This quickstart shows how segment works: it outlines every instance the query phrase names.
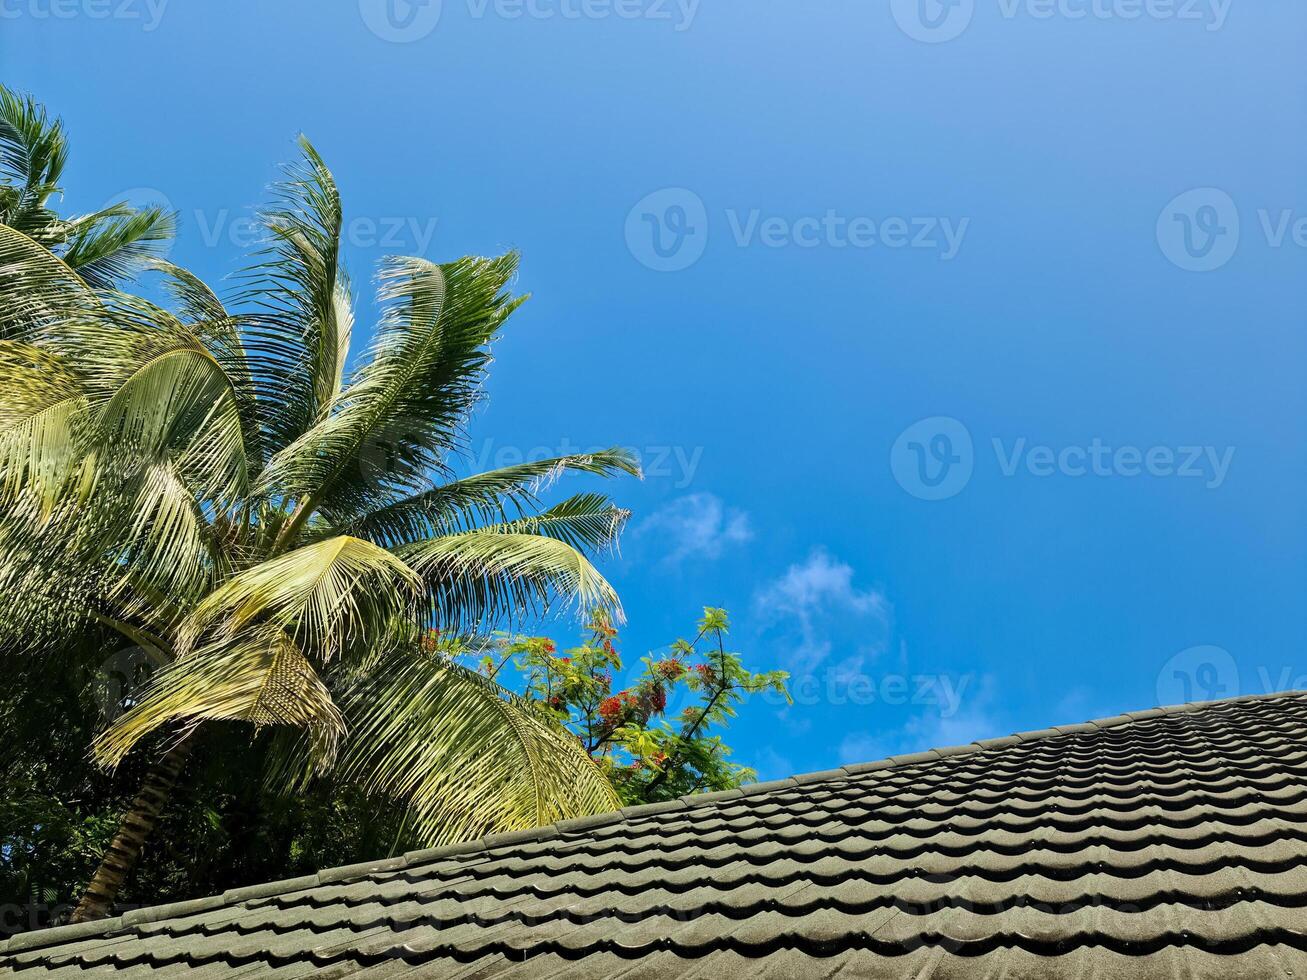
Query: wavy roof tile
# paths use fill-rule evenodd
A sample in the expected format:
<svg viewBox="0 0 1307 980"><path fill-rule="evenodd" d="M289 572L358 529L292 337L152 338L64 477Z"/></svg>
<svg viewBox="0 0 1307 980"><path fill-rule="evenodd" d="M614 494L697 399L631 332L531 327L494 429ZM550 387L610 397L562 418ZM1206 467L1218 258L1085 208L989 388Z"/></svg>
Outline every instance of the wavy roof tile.
<svg viewBox="0 0 1307 980"><path fill-rule="evenodd" d="M0 973L83 977L86 969L157 980L173 977L538 978L1000 978L1303 977L1307 970L1307 694L1292 694L1183 705L917 754L566 823L127 914L112 920L13 936L0 950Z"/></svg>

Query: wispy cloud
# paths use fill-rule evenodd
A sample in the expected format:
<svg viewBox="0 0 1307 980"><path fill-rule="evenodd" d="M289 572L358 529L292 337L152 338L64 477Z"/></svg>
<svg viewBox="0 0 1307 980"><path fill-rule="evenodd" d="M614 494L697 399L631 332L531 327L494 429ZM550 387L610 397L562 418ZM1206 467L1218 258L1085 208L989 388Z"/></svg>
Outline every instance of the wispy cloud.
<svg viewBox="0 0 1307 980"><path fill-rule="evenodd" d="M744 511L726 506L720 498L710 493L702 492L677 498L651 515L636 527L634 534L641 539L656 538L664 553L662 562L667 565L679 564L691 558L717 559L731 546L743 544L753 538L748 516Z"/></svg>
<svg viewBox="0 0 1307 980"><path fill-rule="evenodd" d="M755 597L755 606L763 621L779 626L790 634L794 644L786 667L797 672L810 671L827 659L832 651L832 636L852 618L859 621L869 618L888 623L890 607L884 595L876 590L855 588L853 567L818 548L804 562L791 565L782 576L760 588ZM859 672L867 651L864 645L845 658L841 670Z"/></svg>
<svg viewBox="0 0 1307 980"><path fill-rule="evenodd" d="M851 732L842 740L839 751L840 761L847 764L873 761L893 755L969 743L976 740L999 736L1008 733L996 708L995 681L992 675L986 675L972 693L968 693L961 703L950 706L946 704L936 705L910 715L901 727L873 732Z"/></svg>

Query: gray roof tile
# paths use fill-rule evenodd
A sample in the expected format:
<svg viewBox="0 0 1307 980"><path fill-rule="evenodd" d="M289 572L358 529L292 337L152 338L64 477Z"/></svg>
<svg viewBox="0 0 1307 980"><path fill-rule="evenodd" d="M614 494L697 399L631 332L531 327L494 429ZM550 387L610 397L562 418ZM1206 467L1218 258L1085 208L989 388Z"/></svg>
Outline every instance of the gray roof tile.
<svg viewBox="0 0 1307 980"><path fill-rule="evenodd" d="M117 920L13 937L0 952L0 973L81 977L114 972L130 978L239 977L460 978L800 978L1058 978L1287 976L1307 973L1307 824L1307 695L1279 695L1147 711L931 751L505 835L128 914Z"/></svg>

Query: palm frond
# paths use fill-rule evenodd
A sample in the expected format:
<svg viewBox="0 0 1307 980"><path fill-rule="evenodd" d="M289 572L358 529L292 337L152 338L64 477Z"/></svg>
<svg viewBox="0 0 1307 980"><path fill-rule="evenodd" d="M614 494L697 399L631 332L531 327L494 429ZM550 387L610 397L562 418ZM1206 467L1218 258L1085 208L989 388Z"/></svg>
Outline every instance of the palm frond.
<svg viewBox="0 0 1307 980"><path fill-rule="evenodd" d="M482 529L507 534L536 534L556 539L579 551L593 552L615 545L622 529L631 516L630 511L616 507L602 494L589 493L575 495L538 514Z"/></svg>
<svg viewBox="0 0 1307 980"><path fill-rule="evenodd" d="M218 563L210 538L211 530L194 490L187 483L181 468L170 459L149 463L134 483L135 496L128 506L119 508L127 525L120 536L116 534L113 543L124 558L113 565L130 572L107 588L107 597L131 615L147 615L157 608L159 595L190 605L211 590L218 576L227 570ZM148 593L142 593L142 585L149 585Z"/></svg>
<svg viewBox="0 0 1307 980"><path fill-rule="evenodd" d="M249 422L238 379L231 377L200 338L164 311L138 299L118 294L101 315L66 324L63 342L84 369L103 444L120 453L128 449L148 459L174 458L203 500L213 501L224 507L243 496L250 477L245 432Z"/></svg>
<svg viewBox="0 0 1307 980"><path fill-rule="evenodd" d="M366 787L405 802L417 839L428 846L471 839L490 833L530 828L559 820L614 810L620 805L609 782L569 732L488 679L446 659L408 652L395 654L339 696L352 733L341 757L341 773Z"/></svg>
<svg viewBox="0 0 1307 980"><path fill-rule="evenodd" d="M343 719L328 691L306 658L286 635L272 628L254 632L234 643L224 642L195 652L161 669L150 681L137 704L98 737L93 746L94 757L103 766L116 766L140 740L167 725L178 725L182 735L205 721L232 721L249 723L255 726L291 726L307 731L315 760L323 767L331 763L345 730Z"/></svg>
<svg viewBox="0 0 1307 980"><path fill-rule="evenodd" d="M96 305L96 299L84 282L54 254L17 229L0 223L0 339L34 341L51 325Z"/></svg>
<svg viewBox="0 0 1307 980"><path fill-rule="evenodd" d="M516 267L515 254L494 259L468 258L442 266L415 258L391 259L383 268L380 298L386 310L366 360L341 397L338 409L273 458L263 474L262 492L278 492L303 502L300 523L321 507L339 513L358 513L429 485L431 471L441 472L481 391L490 357L488 346L503 323L520 302L505 292Z"/></svg>
<svg viewBox="0 0 1307 980"><path fill-rule="evenodd" d="M468 530L489 522L503 522L525 514L536 507L539 494L550 487L566 471L609 477L621 472L640 477L639 461L626 449L614 448L590 454L572 455L514 465L463 478L379 508L343 525L351 533L393 546L421 539Z"/></svg>
<svg viewBox="0 0 1307 980"><path fill-rule="evenodd" d="M180 630L181 649L193 648L201 640L231 639L259 624L271 624L283 629L309 654L327 662L343 649L383 642L392 618L411 610L421 587L421 579L401 559L365 540L343 536L295 550L260 564L229 579L201 603Z"/></svg>
<svg viewBox="0 0 1307 980"><path fill-rule="evenodd" d="M13 191L0 210L0 222L40 238L42 230L58 219L44 207L47 199L58 190L57 186L67 160L68 146L61 120L50 120L44 107L29 96L19 95L0 84L0 182L12 185Z"/></svg>
<svg viewBox="0 0 1307 980"><path fill-rule="evenodd" d="M587 608L608 608L620 619L620 604L614 589L582 553L564 541L531 533L520 533L505 526L439 537L402 546L394 550L425 582L432 616L445 628L474 632L485 628L492 621L546 610L558 599Z"/></svg>
<svg viewBox="0 0 1307 980"><path fill-rule="evenodd" d="M34 493L47 514L75 471L89 443L89 408L84 384L64 358L32 345L11 341L0 341L0 492L6 500L23 491Z"/></svg>
<svg viewBox="0 0 1307 980"><path fill-rule="evenodd" d="M257 473L266 461L264 446L262 411L257 399L258 391L253 378L244 345L241 318L230 313L212 289L198 277L181 267L162 259L151 259L146 268L162 275L164 288L176 304L179 318L210 352L232 381L239 406L248 460L252 472Z"/></svg>
<svg viewBox="0 0 1307 980"><path fill-rule="evenodd" d="M157 207L134 209L125 204L118 204L108 209L70 221L67 228L67 247L62 253L63 260L91 287L97 289L110 289L137 276L176 234L176 214Z"/></svg>
<svg viewBox="0 0 1307 980"><path fill-rule="evenodd" d="M339 392L347 357L353 318L349 284L339 259L342 207L335 180L308 139L299 138L304 160L286 168L284 181L275 186L275 202L262 214L271 242L257 257L257 264L245 274L246 289L240 299L252 302L256 311L248 317L247 348L268 414L266 420L274 444L282 447L301 435L329 411Z"/></svg>

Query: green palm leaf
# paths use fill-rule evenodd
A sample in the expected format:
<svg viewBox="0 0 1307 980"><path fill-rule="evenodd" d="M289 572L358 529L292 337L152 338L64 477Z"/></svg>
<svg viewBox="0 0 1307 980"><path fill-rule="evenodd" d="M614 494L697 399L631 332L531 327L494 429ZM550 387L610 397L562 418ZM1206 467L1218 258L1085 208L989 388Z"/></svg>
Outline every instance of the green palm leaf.
<svg viewBox="0 0 1307 980"><path fill-rule="evenodd" d="M615 590L582 553L564 541L531 533L516 532L505 526L419 541L396 549L396 553L424 580L434 620L449 628L471 630L485 629L488 623L497 619L546 610L555 597L561 597L583 608L608 608L620 617L620 605Z"/></svg>
<svg viewBox="0 0 1307 980"><path fill-rule="evenodd" d="M55 192L67 159L68 147L62 124L59 120L50 120L44 107L29 96L21 96L0 85L0 180L12 187L12 194L0 199L0 222L37 236L56 219L45 207L46 200Z"/></svg>
<svg viewBox="0 0 1307 980"><path fill-rule="evenodd" d="M82 280L58 257L17 229L0 223L0 339L37 341L47 328L98 304L94 295Z"/></svg>
<svg viewBox="0 0 1307 980"><path fill-rule="evenodd" d="M108 289L116 287L121 281L131 279L145 269L165 244L174 238L176 230L175 214L156 207L135 210L123 203L99 212L69 221L66 231L67 246L61 257L91 288Z"/></svg>
<svg viewBox="0 0 1307 980"><path fill-rule="evenodd" d="M89 408L84 384L63 358L35 346L12 341L0 341L0 489L5 500L17 493L31 491L41 501L43 510L48 513L78 466L89 444Z"/></svg>
<svg viewBox="0 0 1307 980"><path fill-rule="evenodd" d="M341 705L353 734L341 758L342 772L367 787L405 801L417 836L428 845L471 839L489 833L529 828L558 820L612 810L620 805L607 779L568 732L486 678L444 658L407 653L391 655L377 670L341 694Z"/></svg>
<svg viewBox="0 0 1307 980"><path fill-rule="evenodd" d="M345 647L383 641L392 619L412 609L422 583L417 574L400 559L370 542L342 535L283 555L237 574L206 598L179 631L182 649L192 648L203 638L234 638L258 624L273 624L287 631L304 650L326 662Z"/></svg>
<svg viewBox="0 0 1307 980"><path fill-rule="evenodd" d="M263 726L292 726L307 731L313 756L322 767L332 762L344 728L342 716L309 662L285 634L267 629L254 632L235 643L225 642L194 652L159 671L151 680L138 703L97 738L93 748L96 759L103 765L116 766L140 740L166 725L179 724L183 735L204 721L237 721Z"/></svg>
<svg viewBox="0 0 1307 980"><path fill-rule="evenodd" d="M339 513L359 513L430 485L430 472L445 470L445 459L480 394L490 357L488 346L505 319L520 302L504 292L516 267L515 255L493 259L465 259L443 266L413 258L389 260L383 268L380 300L387 308L365 364L357 373L334 412L273 458L263 475L264 492L274 485L302 503L293 531L321 507ZM378 449L385 451L385 465L368 464Z"/></svg>
<svg viewBox="0 0 1307 980"><path fill-rule="evenodd" d="M340 390L348 354L353 320L349 283L338 258L343 217L340 198L332 175L310 143L301 136L302 162L286 169L286 179L276 187L276 201L262 216L271 240L254 267L245 274L246 288L240 298L254 303L255 312L247 317L246 347L258 378L271 440L277 447L286 445L304 433L330 410Z"/></svg>
<svg viewBox="0 0 1307 980"><path fill-rule="evenodd" d="M539 494L550 487L564 473L569 471L604 476L626 473L637 477L641 475L637 460L628 450L614 448L591 454L574 455L518 464L463 478L379 508L347 524L351 532L393 546L439 535L474 529L485 522L510 520L509 507L521 514L536 506Z"/></svg>

